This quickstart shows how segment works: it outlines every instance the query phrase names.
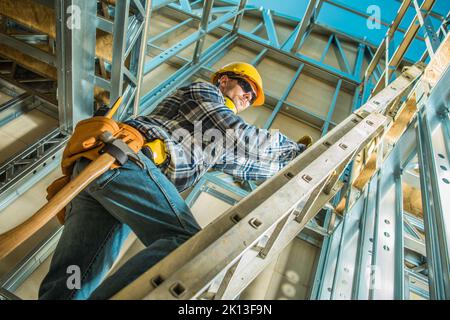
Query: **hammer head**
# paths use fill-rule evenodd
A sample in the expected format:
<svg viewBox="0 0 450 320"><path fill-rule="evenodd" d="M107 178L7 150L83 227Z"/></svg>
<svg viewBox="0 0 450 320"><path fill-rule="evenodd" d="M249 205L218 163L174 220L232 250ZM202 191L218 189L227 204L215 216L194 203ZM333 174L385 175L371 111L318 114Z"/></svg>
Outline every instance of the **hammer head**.
<svg viewBox="0 0 450 320"><path fill-rule="evenodd" d="M130 159L136 161L134 162L141 163L137 155L122 139L114 138L112 134L108 131L106 131L99 137L105 144L104 148L100 149L100 153L108 153L115 158L118 163L122 166Z"/></svg>

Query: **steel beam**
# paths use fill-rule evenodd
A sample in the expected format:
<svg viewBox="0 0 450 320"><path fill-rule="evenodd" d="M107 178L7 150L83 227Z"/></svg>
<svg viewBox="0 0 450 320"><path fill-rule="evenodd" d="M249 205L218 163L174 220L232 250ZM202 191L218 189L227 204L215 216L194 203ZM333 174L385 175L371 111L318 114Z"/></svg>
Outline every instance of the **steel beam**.
<svg viewBox="0 0 450 320"><path fill-rule="evenodd" d="M56 129L37 142L30 146L25 150L16 155L6 162L0 168L0 210L7 206L16 199L44 176L56 167L61 156L63 147L67 141L68 137Z"/></svg>
<svg viewBox="0 0 450 320"><path fill-rule="evenodd" d="M355 262L355 277L352 290L352 298L359 300L369 300L369 292L373 285L373 275L374 269L372 266L373 241L374 237L375 215L377 195L379 191L378 186L379 181L378 177L374 177L369 183L364 195L364 206L361 218L360 236L359 241L358 251Z"/></svg>
<svg viewBox="0 0 450 320"><path fill-rule="evenodd" d="M430 57L433 57L438 48L439 48L440 42L435 31L432 23L429 17L427 12L422 12L422 10L419 6L417 0L413 0L414 6L417 14L417 18L425 34L425 41L428 52Z"/></svg>
<svg viewBox="0 0 450 320"><path fill-rule="evenodd" d="M42 61L52 66L56 66L56 57L53 55L36 47L26 43L26 42L19 40L13 36L5 35L7 34L0 33L0 43L4 44L38 60Z"/></svg>
<svg viewBox="0 0 450 320"><path fill-rule="evenodd" d="M309 2L301 21L296 29L297 33L296 34L294 43L290 51L295 54L298 51L300 44L307 29L310 25L311 21L311 19L313 15L317 0L309 0Z"/></svg>
<svg viewBox="0 0 450 320"><path fill-rule="evenodd" d="M113 22L104 18L105 17L97 16L97 27L101 30L112 34L113 32Z"/></svg>
<svg viewBox="0 0 450 320"><path fill-rule="evenodd" d="M46 240L37 247L39 248L28 255L21 261L18 264L14 269L14 271L2 277L2 281L0 283L0 287L9 291L14 292L24 283L26 279L30 277L35 270L52 254L56 248L58 242L63 231L63 227L60 227L50 238Z"/></svg>
<svg viewBox="0 0 450 320"><path fill-rule="evenodd" d="M196 66L189 63L182 67L165 81L141 98L140 105L140 113L150 113L156 104L169 94L172 90L181 85L202 68L202 65L210 61L221 52L234 43L237 39L237 35L226 35L214 44L200 56L200 61Z"/></svg>
<svg viewBox="0 0 450 320"><path fill-rule="evenodd" d="M262 13L263 15L263 20L268 37L269 41L273 47L279 48L280 47L278 39L278 37L275 26L272 16L271 11L267 9L264 9Z"/></svg>
<svg viewBox="0 0 450 320"><path fill-rule="evenodd" d="M336 106L337 100L340 90L342 84L342 80L340 78L336 86L332 101L327 114L326 120L322 129L322 136L324 136L328 131L333 114Z"/></svg>
<svg viewBox="0 0 450 320"><path fill-rule="evenodd" d="M124 88L123 82L124 78L123 70L126 57L125 53L127 46L127 32L129 20L129 12L130 0L124 0L116 2L113 30L113 46L112 59L111 82L111 87L110 98L111 104L115 102L118 97L122 95Z"/></svg>
<svg viewBox="0 0 450 320"><path fill-rule="evenodd" d="M163 63L167 61L186 48L192 44L197 41L202 37L202 33L199 31L197 31L170 48L167 49L159 55L155 57L145 64L144 70L144 74L147 74L159 66ZM219 27L226 21L234 17L241 12L236 10L225 15L217 19L209 24L207 28L207 34Z"/></svg>
<svg viewBox="0 0 450 320"><path fill-rule="evenodd" d="M329 275L333 278L331 288L330 299L337 300L347 300L352 298L352 291L355 274L356 260L360 235L359 227L365 201L362 199L344 216L339 236L336 238L336 230L332 239L338 243L336 260L330 262L335 262L334 273Z"/></svg>
<svg viewBox="0 0 450 320"><path fill-rule="evenodd" d="M420 179L426 236L426 246L430 284L430 295L432 299L450 299L450 205L449 201L450 187L450 145L449 110L448 103L450 96L450 92L448 84L450 80L450 71L448 67L445 73L434 89L432 94L428 97L426 93L419 97L418 102L419 113L417 131L417 141L420 170Z"/></svg>
<svg viewBox="0 0 450 320"><path fill-rule="evenodd" d="M21 299L12 293L8 291L7 290L0 287L0 301L3 300L21 300Z"/></svg>
<svg viewBox="0 0 450 320"><path fill-rule="evenodd" d="M185 20L174 26L169 28L162 32L157 35L156 35L148 40L148 45L150 46L154 44L156 42L160 40L165 39L171 35L172 33L181 28L188 25L192 25L194 20L193 18L188 18L190 19Z"/></svg>
<svg viewBox="0 0 450 320"><path fill-rule="evenodd" d="M240 14L236 16L233 23L232 34L237 34L238 31L244 15L245 14L245 10L248 0L240 0L239 6L238 11L239 9Z"/></svg>
<svg viewBox="0 0 450 320"><path fill-rule="evenodd" d="M339 40L337 36L335 34L334 39L335 43L338 50L337 58L341 69L350 74L351 72L351 70L350 65L343 49Z"/></svg>
<svg viewBox="0 0 450 320"><path fill-rule="evenodd" d="M91 30L95 30L96 18L96 1L70 0L63 0L61 1L55 1L56 25L56 33L58 76L58 97L59 119L60 129L68 133L71 132L75 124L81 120L92 116L93 112L94 88L95 38L96 34ZM75 21L71 20L71 12L70 8L80 8L80 17L79 21ZM70 25L70 21L80 24L75 26Z"/></svg>
<svg viewBox="0 0 450 320"><path fill-rule="evenodd" d="M138 115L139 111L142 81L143 83L145 59L147 54L147 41L149 29L151 12L152 2L151 0L144 0L143 10L143 14L141 18L142 28L138 41L137 47L134 49L132 59L134 62L130 65L130 69L135 73L136 80L135 81L135 88L133 106L133 116L135 117ZM135 0L136 3L142 0Z"/></svg>
<svg viewBox="0 0 450 320"><path fill-rule="evenodd" d="M281 109L282 105L289 95L298 79L303 69L304 65L305 64L301 64L297 70L293 78L289 84L287 88L280 99L279 100L266 123L265 123L263 128L268 129L270 128L278 113Z"/></svg>
<svg viewBox="0 0 450 320"><path fill-rule="evenodd" d="M198 63L201 53L202 52L206 34L207 34L210 17L212 8L214 3L214 0L205 0L203 7L203 10L201 19L199 27L199 35L194 52L193 59L193 63L196 64Z"/></svg>
<svg viewBox="0 0 450 320"><path fill-rule="evenodd" d="M269 41L255 36L249 32L239 31L238 34L241 41L247 42L255 46L266 48L273 54L277 55L281 59L294 59L301 63L302 63L321 72L323 72L336 78L342 78L346 82L355 85L355 86L360 84L360 79L355 78L352 74L348 74L338 69L319 62L305 55L299 53L293 54L280 48L276 48L271 46ZM221 17L211 23L209 30L212 30L216 28L230 32L232 31L232 26L224 24L223 23L232 17ZM180 44L171 48L169 53L169 49L164 53L164 57L161 54L161 58L168 57L173 57L176 53L180 52L180 48L185 48L187 39L183 40L183 45ZM176 12L198 20L197 16L188 13L174 7L169 7L167 12ZM194 34L188 37L190 39L189 44L191 44L197 40ZM150 70L149 66L151 62L146 65L146 71ZM215 24L215 22L221 19L225 20L219 23ZM160 64L155 61L156 65ZM198 33L195 34L198 38Z"/></svg>
<svg viewBox="0 0 450 320"><path fill-rule="evenodd" d="M363 44L359 44L358 46L358 50L354 68L353 69L353 76L361 79L362 74L361 76L362 67L364 60L364 54L366 46Z"/></svg>

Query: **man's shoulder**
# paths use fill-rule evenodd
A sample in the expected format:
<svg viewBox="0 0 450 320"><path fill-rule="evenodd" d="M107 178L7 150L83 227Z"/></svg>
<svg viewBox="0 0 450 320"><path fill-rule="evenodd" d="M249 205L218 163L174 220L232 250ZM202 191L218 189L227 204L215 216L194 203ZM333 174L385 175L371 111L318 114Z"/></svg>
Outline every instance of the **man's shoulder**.
<svg viewBox="0 0 450 320"><path fill-rule="evenodd" d="M183 88L183 89L188 90L203 90L212 91L217 93L220 92L220 91L217 86L216 86L209 82L203 81L196 81L184 87Z"/></svg>
<svg viewBox="0 0 450 320"><path fill-rule="evenodd" d="M223 95L218 87L210 83L201 81L197 81L183 87L179 89L183 91L183 92L198 101L203 101L216 102L220 104L224 104L224 99Z"/></svg>

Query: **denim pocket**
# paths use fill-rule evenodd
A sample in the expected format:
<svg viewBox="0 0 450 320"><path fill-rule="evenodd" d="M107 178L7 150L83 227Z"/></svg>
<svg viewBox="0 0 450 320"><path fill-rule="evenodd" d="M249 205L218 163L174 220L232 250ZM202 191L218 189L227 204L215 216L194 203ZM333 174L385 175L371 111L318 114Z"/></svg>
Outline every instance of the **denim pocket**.
<svg viewBox="0 0 450 320"><path fill-rule="evenodd" d="M89 186L90 191L102 190L104 188L113 180L120 174L120 172L119 167L115 169L109 170L103 174L91 183L90 188Z"/></svg>

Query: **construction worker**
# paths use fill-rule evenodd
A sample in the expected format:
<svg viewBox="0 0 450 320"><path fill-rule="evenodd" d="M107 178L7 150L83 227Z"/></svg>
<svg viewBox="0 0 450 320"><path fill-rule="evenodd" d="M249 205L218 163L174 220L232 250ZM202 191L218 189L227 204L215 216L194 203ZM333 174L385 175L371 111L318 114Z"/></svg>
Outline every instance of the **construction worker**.
<svg viewBox="0 0 450 320"><path fill-rule="evenodd" d="M160 103L152 113L126 122L141 133L147 143L138 155L139 162L129 161L122 166L108 171L93 182L68 205L65 212L65 227L53 256L49 271L42 283L39 292L40 299L107 299L131 282L201 229L179 192L193 186L208 169L221 170L241 180L262 180L272 176L303 151L311 141L308 137L298 144L280 133L256 128L242 120L237 114L252 106L261 106L265 101L261 76L252 65L241 62L227 64L213 75L212 83L196 82L178 89ZM130 259L111 276L102 281L118 256L123 243L132 230L146 248ZM91 162L83 157L75 162L72 174L73 178ZM209 133L214 132L214 140ZM219 132L224 138L218 138ZM229 141L233 141L230 148Z"/></svg>

